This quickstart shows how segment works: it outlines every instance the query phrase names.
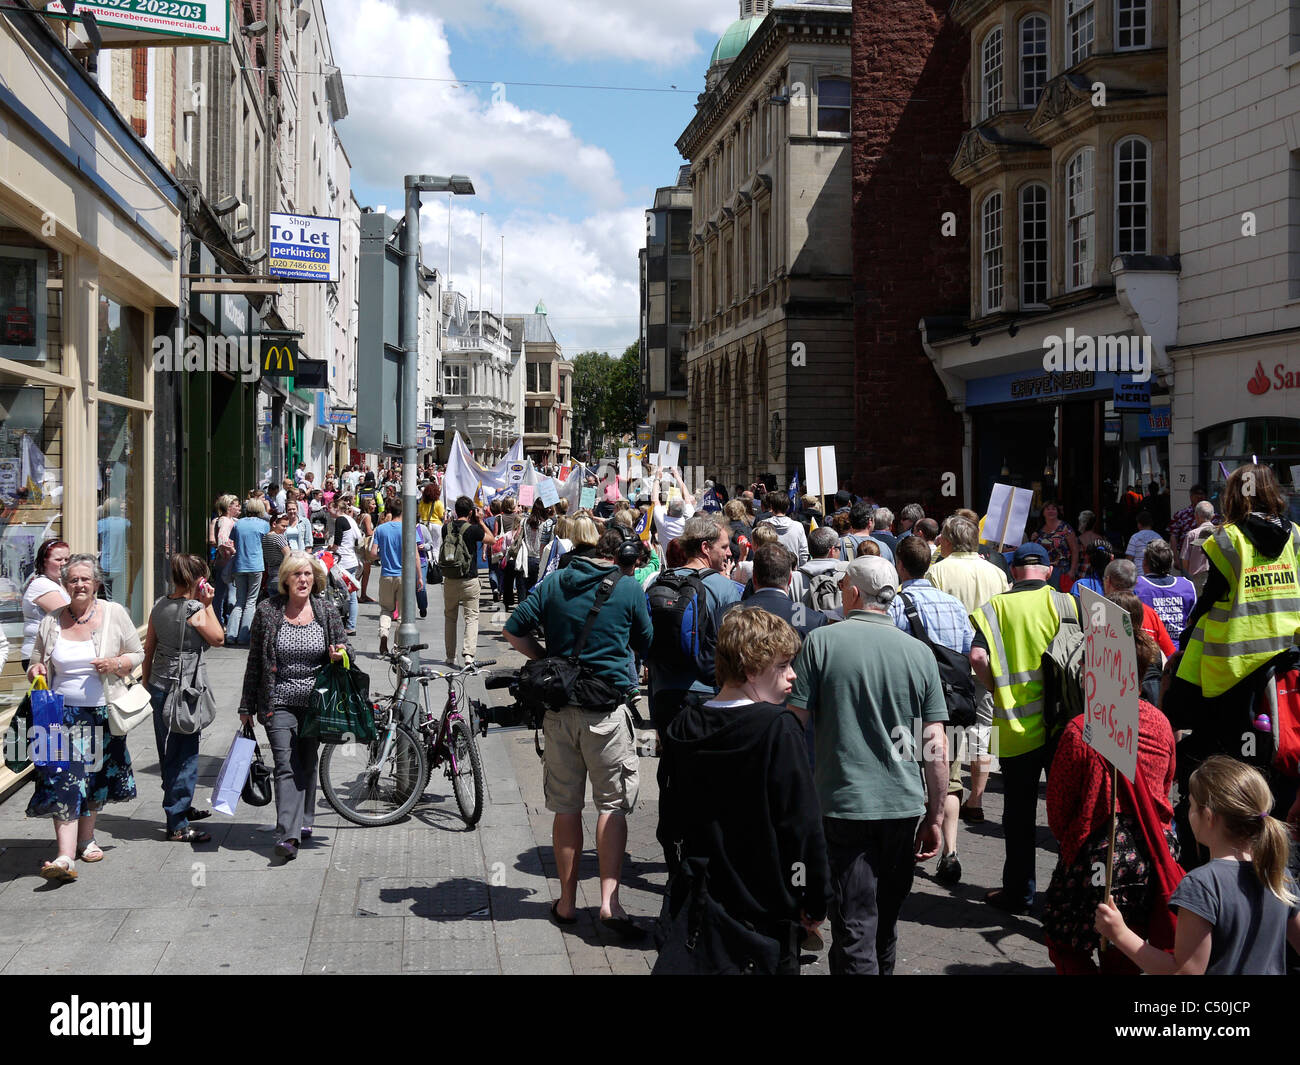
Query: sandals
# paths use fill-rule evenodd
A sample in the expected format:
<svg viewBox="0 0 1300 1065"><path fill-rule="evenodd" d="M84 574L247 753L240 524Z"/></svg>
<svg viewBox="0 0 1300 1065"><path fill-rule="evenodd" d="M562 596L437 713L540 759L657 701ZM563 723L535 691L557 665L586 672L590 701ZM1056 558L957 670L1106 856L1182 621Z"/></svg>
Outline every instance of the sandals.
<svg viewBox="0 0 1300 1065"><path fill-rule="evenodd" d="M212 816L212 810L200 810L190 807L187 811L185 816L187 821L194 821L208 818Z"/></svg>
<svg viewBox="0 0 1300 1065"><path fill-rule="evenodd" d="M551 907L550 914L553 921L558 925L564 927L575 925L579 922L576 916L571 917L563 917L558 912L558 900L556 900Z"/></svg>
<svg viewBox="0 0 1300 1065"><path fill-rule="evenodd" d="M190 826L183 830L179 830L168 835L168 840L172 842L195 843L205 843L211 841L211 836L207 833Z"/></svg>
<svg viewBox="0 0 1300 1065"><path fill-rule="evenodd" d="M45 862L41 869L41 876L48 880L57 881L61 883L73 882L79 877L71 859L65 856L60 855L52 862Z"/></svg>
<svg viewBox="0 0 1300 1065"><path fill-rule="evenodd" d="M90 863L101 861L104 857L104 853L92 837L92 839L77 843L76 857L81 860Z"/></svg>

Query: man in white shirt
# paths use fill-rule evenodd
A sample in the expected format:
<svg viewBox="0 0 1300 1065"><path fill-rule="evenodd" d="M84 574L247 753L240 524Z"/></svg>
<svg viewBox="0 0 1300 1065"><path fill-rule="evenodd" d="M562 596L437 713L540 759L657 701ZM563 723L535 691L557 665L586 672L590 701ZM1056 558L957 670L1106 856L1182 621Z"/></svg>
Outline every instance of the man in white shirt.
<svg viewBox="0 0 1300 1065"><path fill-rule="evenodd" d="M678 470L674 469L668 471L681 494L681 498L670 500L665 509L657 505L654 514L656 530L660 544L664 546L681 536L686 522L694 515L696 508L696 498L687 491ZM659 505L662 476L656 468L654 475L651 500Z"/></svg>
<svg viewBox="0 0 1300 1065"><path fill-rule="evenodd" d="M1136 518L1138 530L1130 539L1127 546L1126 555L1140 570L1147 546L1155 540L1162 539L1161 535L1152 529L1153 517L1149 511L1144 510L1139 513Z"/></svg>
<svg viewBox="0 0 1300 1065"><path fill-rule="evenodd" d="M766 507L774 515L760 523L770 525L776 530L780 542L797 557L800 566L808 562L810 557L805 530L802 524L789 518L788 513L790 501L785 492L773 491L768 493L764 500Z"/></svg>

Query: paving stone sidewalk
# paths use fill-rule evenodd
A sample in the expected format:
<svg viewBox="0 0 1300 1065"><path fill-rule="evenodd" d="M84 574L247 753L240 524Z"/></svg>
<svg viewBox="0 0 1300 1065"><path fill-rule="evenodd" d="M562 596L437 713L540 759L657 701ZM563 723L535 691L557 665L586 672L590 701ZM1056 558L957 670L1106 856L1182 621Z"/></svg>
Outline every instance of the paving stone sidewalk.
<svg viewBox="0 0 1300 1065"><path fill-rule="evenodd" d="M105 809L96 831L106 859L96 864L79 863L79 881L55 886L38 877L40 864L54 855L51 823L25 817L30 783L0 802L0 973L136 974L225 973L648 973L656 956L651 941L628 946L600 924L593 813L586 811L579 925L561 932L547 917L558 888L551 845L551 816L543 804L540 766L530 731L492 728L480 745L489 792L478 828L466 832L445 777L435 772L424 798L404 823L379 829L351 825L318 799L315 839L287 866L272 856L274 809L240 806L234 818L217 814L199 823L214 839L196 847L166 842L162 823L160 778L152 729L145 725L129 737L139 797ZM898 973L1051 972L1038 922L999 914L977 900L999 879L1001 798L996 775L985 802L989 823L961 828L962 883L950 890L919 873L900 925ZM656 760L643 758L640 801L629 823L629 843L621 896L626 910L646 924L659 912L666 871L654 832L657 815ZM207 662L222 712L201 740L197 806L207 807L216 774L238 725L236 711L247 651L214 648ZM393 683L377 659L377 606L362 605L356 645L375 692L390 691ZM510 667L522 661L499 636L506 615L484 598L478 653ZM441 588L430 587L429 618L418 621L426 664L443 659ZM1055 859L1040 804L1039 887L1045 889ZM805 973L826 973L825 953L806 956ZM469 693L485 699L480 679Z"/></svg>

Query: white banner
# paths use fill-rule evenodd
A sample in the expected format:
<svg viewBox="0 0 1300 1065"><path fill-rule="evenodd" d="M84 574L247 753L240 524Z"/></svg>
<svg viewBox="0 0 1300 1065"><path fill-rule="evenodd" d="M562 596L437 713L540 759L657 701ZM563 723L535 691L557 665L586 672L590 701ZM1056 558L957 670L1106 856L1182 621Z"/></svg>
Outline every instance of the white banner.
<svg viewBox="0 0 1300 1065"><path fill-rule="evenodd" d="M472 457L458 432L454 434L442 486L444 503L450 510L454 505L455 499L463 494L473 500L480 491L485 503L511 484L516 482L513 467L523 462L523 449L522 438L517 439L503 459L490 469L480 466Z"/></svg>

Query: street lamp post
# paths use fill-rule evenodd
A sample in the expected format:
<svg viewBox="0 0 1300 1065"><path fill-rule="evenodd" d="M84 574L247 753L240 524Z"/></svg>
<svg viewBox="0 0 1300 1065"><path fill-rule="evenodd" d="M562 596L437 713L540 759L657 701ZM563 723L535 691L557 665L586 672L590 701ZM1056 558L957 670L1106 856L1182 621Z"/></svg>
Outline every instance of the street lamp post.
<svg viewBox="0 0 1300 1065"><path fill-rule="evenodd" d="M403 541L401 621L397 636L398 646L409 647L419 641L416 623L416 592L419 579L416 534L416 472L418 420L418 301L419 223L420 197L422 193L450 192L454 194L474 195L473 185L467 177L455 175L448 178L425 175L407 175L404 180L405 194L405 223L402 235L402 314L400 339L403 350L401 429L403 460L402 495L402 535ZM412 667L418 666L419 652L411 652Z"/></svg>

